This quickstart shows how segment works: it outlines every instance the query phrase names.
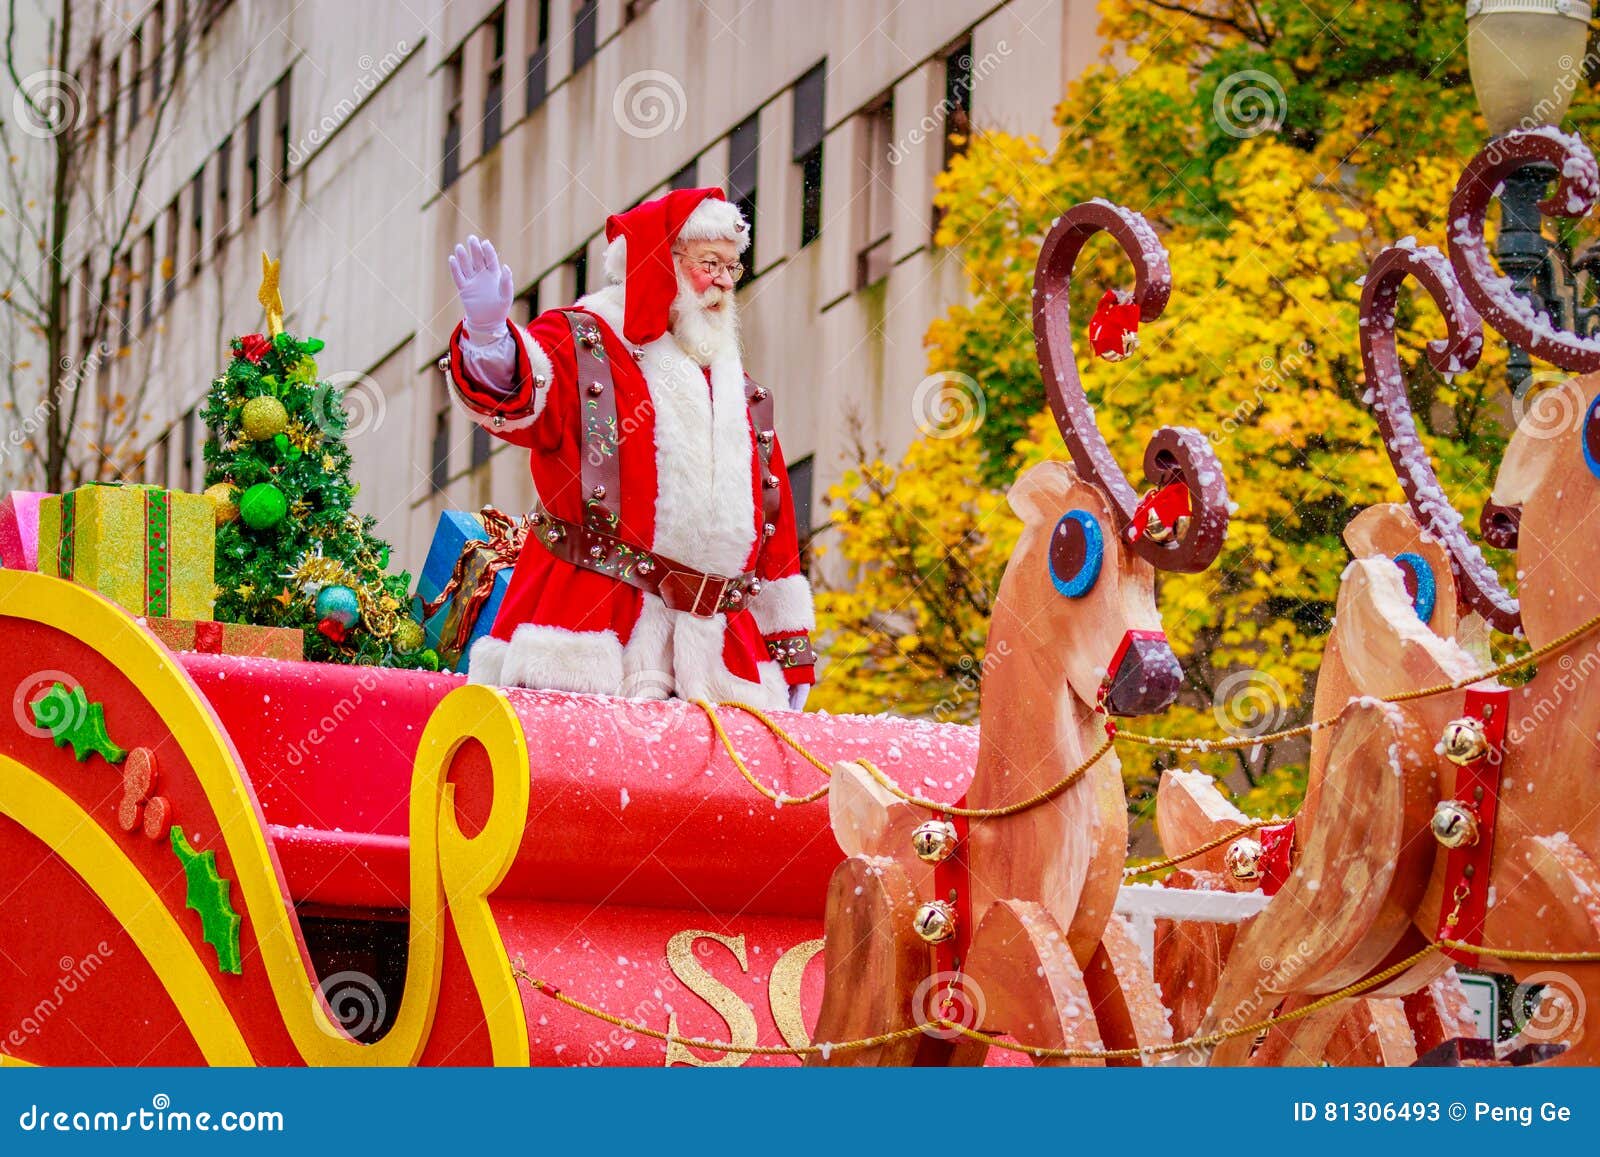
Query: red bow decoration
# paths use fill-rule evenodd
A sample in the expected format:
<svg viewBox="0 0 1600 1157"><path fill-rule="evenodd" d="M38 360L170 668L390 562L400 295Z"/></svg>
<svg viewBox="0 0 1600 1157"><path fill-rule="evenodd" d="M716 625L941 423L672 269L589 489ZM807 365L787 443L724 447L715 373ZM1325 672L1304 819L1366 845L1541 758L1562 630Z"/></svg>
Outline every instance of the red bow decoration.
<svg viewBox="0 0 1600 1157"><path fill-rule="evenodd" d="M324 618L317 623L317 630L325 637L335 643L343 643L348 635L348 629L343 623L331 618Z"/></svg>
<svg viewBox="0 0 1600 1157"><path fill-rule="evenodd" d="M272 345L271 339L261 334L242 335L238 340L241 354L245 359L253 364L257 364Z"/></svg>
<svg viewBox="0 0 1600 1157"><path fill-rule="evenodd" d="M1288 878L1293 867L1294 819L1282 823L1264 827L1258 832L1262 853L1260 864L1263 879L1262 890L1269 896L1279 891Z"/></svg>
<svg viewBox="0 0 1600 1157"><path fill-rule="evenodd" d="M1139 500L1126 531L1128 542L1136 542L1147 536L1163 541L1177 528L1179 519L1188 518L1192 512L1192 497L1186 482L1177 481L1149 491Z"/></svg>
<svg viewBox="0 0 1600 1157"><path fill-rule="evenodd" d="M1087 333L1090 344L1096 355L1108 361L1120 361L1132 354L1138 345L1139 307L1128 294L1118 291L1106 290L1088 324Z"/></svg>

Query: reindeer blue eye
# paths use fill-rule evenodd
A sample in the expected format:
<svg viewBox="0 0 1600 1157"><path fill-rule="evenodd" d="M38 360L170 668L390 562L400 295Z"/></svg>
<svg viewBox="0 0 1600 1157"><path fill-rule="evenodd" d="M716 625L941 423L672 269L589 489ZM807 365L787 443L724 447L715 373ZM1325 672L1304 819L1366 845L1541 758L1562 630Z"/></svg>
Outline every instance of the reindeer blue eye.
<svg viewBox="0 0 1600 1157"><path fill-rule="evenodd" d="M1395 556L1393 560L1401 569L1407 589L1411 592L1414 610L1422 623L1430 622L1435 608L1437 588L1432 569L1423 557L1413 552L1404 552Z"/></svg>
<svg viewBox="0 0 1600 1157"><path fill-rule="evenodd" d="M1098 580L1104 556L1104 542L1099 522L1084 510L1073 510L1065 514L1056 524L1049 549L1048 563L1051 581L1059 594L1071 598L1081 598L1091 590Z"/></svg>
<svg viewBox="0 0 1600 1157"><path fill-rule="evenodd" d="M1580 433L1585 464L1593 475L1600 479L1600 415L1597 415L1597 407L1600 407L1600 395L1589 404Z"/></svg>

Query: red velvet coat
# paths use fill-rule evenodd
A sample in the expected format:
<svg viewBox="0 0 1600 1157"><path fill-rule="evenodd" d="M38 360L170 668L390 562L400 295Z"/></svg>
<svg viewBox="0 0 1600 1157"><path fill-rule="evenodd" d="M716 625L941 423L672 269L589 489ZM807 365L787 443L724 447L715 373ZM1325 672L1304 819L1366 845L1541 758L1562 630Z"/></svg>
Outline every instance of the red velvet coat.
<svg viewBox="0 0 1600 1157"><path fill-rule="evenodd" d="M620 536L704 572L731 575L753 569L765 581L746 609L704 620L667 609L659 599L617 580L562 561L532 540L522 553L492 633L473 647L469 675L475 681L611 694L740 700L770 707L785 706L787 684L813 682L812 666L782 667L770 657L768 643L810 633L814 624L809 583L800 572L794 512L781 450L775 439L771 459L782 499L776 533L759 546L762 507L756 441L745 399L743 368L736 353L704 369L685 355L669 333L635 350L620 336L623 290L612 286L577 303L597 321L613 376L619 418ZM496 436L530 450L532 480L543 504L558 517L581 524L582 403L570 326L560 311L549 311L515 334L518 360L509 395L474 380L462 357L463 328L452 337L450 363L453 386L474 419Z"/></svg>

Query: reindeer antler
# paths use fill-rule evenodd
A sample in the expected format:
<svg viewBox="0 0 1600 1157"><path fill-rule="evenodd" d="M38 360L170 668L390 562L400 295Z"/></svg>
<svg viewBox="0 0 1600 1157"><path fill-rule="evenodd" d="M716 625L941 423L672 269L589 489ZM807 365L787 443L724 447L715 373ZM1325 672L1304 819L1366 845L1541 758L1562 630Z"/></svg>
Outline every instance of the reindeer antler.
<svg viewBox="0 0 1600 1157"><path fill-rule="evenodd" d="M1070 281L1077 258L1087 240L1102 229L1118 241L1134 266L1141 320L1151 321L1162 314L1172 289L1167 253L1148 222L1139 213L1098 199L1073 206L1056 221L1042 247L1035 272L1033 324L1039 363L1053 413L1080 476L1104 492L1121 533L1132 522L1139 499L1097 427L1078 372L1070 316ZM1192 511L1190 527L1181 538L1163 545L1143 536L1128 546L1158 569L1190 573L1205 570L1219 554L1228 526L1228 493L1221 468L1203 433L1186 427L1162 427L1153 435L1144 455L1144 471L1153 485L1182 480L1190 491Z"/></svg>
<svg viewBox="0 0 1600 1157"><path fill-rule="evenodd" d="M1569 371L1583 373L1600 369L1600 340L1588 339L1554 327L1491 263L1483 230L1490 202L1505 179L1519 169L1542 162L1553 167L1559 175L1555 193L1538 205L1544 215L1571 218L1584 216L1600 197L1600 171L1590 150L1579 137L1546 127L1509 132L1491 141L1471 161L1458 180L1449 208L1449 256L1468 300L1488 324L1531 355Z"/></svg>
<svg viewBox="0 0 1600 1157"><path fill-rule="evenodd" d="M1464 372L1477 364L1483 348L1482 324L1442 254L1435 248L1405 244L1386 248L1373 261L1366 276L1360 307L1361 348L1370 401L1387 451L1412 510L1421 526L1445 546L1456 582L1459 603L1478 612L1496 629L1510 633L1520 626L1520 605L1503 587L1464 528L1462 518L1443 491L1417 433L1396 344L1395 329L1399 289L1409 275L1427 289L1446 320L1447 338L1427 344L1427 357L1440 373Z"/></svg>

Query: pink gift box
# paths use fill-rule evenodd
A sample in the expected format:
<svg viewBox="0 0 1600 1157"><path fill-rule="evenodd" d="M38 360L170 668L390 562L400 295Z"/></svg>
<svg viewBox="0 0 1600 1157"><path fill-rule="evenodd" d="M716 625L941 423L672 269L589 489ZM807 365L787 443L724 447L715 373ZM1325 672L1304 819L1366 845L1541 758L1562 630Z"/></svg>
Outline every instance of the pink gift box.
<svg viewBox="0 0 1600 1157"><path fill-rule="evenodd" d="M51 495L44 492L12 491L0 498L0 565L8 569L37 570L37 545L40 502Z"/></svg>

